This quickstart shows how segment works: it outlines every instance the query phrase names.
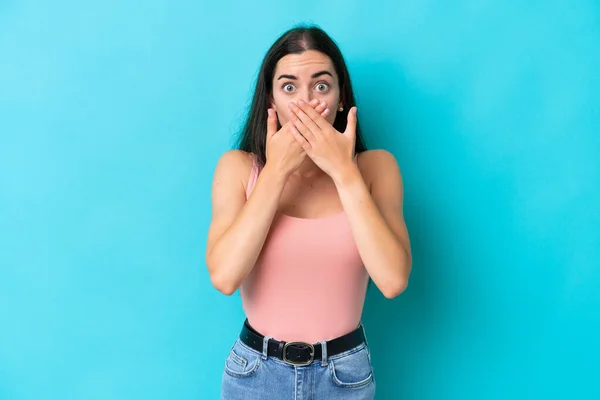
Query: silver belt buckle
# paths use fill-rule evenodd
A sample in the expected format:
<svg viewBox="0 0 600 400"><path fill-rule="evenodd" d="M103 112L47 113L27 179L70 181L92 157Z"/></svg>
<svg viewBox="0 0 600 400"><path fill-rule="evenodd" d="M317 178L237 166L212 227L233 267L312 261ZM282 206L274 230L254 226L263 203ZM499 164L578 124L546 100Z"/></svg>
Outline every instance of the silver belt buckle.
<svg viewBox="0 0 600 400"><path fill-rule="evenodd" d="M284 345L283 352L283 361L289 364L300 366L306 366L311 364L314 360L315 353L313 345L309 343L303 342L288 342ZM300 362L287 359L286 355L287 351L287 347L291 345L300 345L309 349L310 349L310 358L308 361L304 361Z"/></svg>

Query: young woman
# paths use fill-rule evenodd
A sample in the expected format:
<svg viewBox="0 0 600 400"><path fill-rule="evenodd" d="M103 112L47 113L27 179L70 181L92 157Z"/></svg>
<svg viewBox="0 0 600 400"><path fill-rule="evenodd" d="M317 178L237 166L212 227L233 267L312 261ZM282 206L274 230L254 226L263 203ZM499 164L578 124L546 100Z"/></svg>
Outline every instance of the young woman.
<svg viewBox="0 0 600 400"><path fill-rule="evenodd" d="M207 265L213 285L224 294L231 295L239 288L246 320L225 362L222 385L222 399L246 399L374 399L375 383L369 349L361 321L364 301L369 280L388 298L394 298L406 288L411 268L410 243L402 212L403 194L401 175L395 158L385 150L367 151L361 135L349 73L339 48L324 31L316 27L298 27L285 32L268 51L261 66L251 107L238 148L222 155L216 168L212 190L213 213L207 242Z"/></svg>

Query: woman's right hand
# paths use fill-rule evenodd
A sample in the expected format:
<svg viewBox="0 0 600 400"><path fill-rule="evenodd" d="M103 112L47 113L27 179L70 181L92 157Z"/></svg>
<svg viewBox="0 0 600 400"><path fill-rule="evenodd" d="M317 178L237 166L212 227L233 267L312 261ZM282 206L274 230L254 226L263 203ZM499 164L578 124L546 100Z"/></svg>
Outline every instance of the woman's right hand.
<svg viewBox="0 0 600 400"><path fill-rule="evenodd" d="M266 151L267 165L271 166L277 171L284 173L286 177L292 174L301 164L307 155L302 147L296 140L289 129L293 121L289 121L285 124L277 132L277 115L273 109L268 109L267 135L266 142ZM325 117L329 114L326 112L327 104L320 104L317 100L308 104Z"/></svg>

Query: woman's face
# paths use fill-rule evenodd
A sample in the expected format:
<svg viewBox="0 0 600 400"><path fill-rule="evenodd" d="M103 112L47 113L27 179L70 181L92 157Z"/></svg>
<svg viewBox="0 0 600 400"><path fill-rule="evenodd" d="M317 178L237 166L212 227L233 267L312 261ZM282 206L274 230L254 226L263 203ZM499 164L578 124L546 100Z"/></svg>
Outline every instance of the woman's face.
<svg viewBox="0 0 600 400"><path fill-rule="evenodd" d="M288 105L291 101L297 103L301 99L308 103L314 99L326 102L329 113L326 118L333 125L340 102L340 91L337 74L329 57L322 53L314 50L309 50L299 54L290 54L283 57L279 60L276 66L272 84L273 90L273 100L271 107L276 110L281 126L290 120L291 111Z"/></svg>

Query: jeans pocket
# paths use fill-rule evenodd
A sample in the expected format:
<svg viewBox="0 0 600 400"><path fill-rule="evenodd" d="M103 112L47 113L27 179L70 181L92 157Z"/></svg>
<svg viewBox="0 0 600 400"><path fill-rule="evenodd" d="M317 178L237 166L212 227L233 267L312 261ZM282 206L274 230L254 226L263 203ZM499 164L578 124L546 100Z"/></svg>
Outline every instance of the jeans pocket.
<svg viewBox="0 0 600 400"><path fill-rule="evenodd" d="M227 357L225 363L225 372L229 375L236 378L246 378L252 376L257 370L260 364L260 355L251 351L251 350L244 348L237 339L236 341Z"/></svg>
<svg viewBox="0 0 600 400"><path fill-rule="evenodd" d="M337 386L348 388L359 388L367 385L374 381L373 376L373 369L370 361L369 350L367 346L363 344L355 349L349 351L338 357L330 358L329 363L331 378Z"/></svg>

